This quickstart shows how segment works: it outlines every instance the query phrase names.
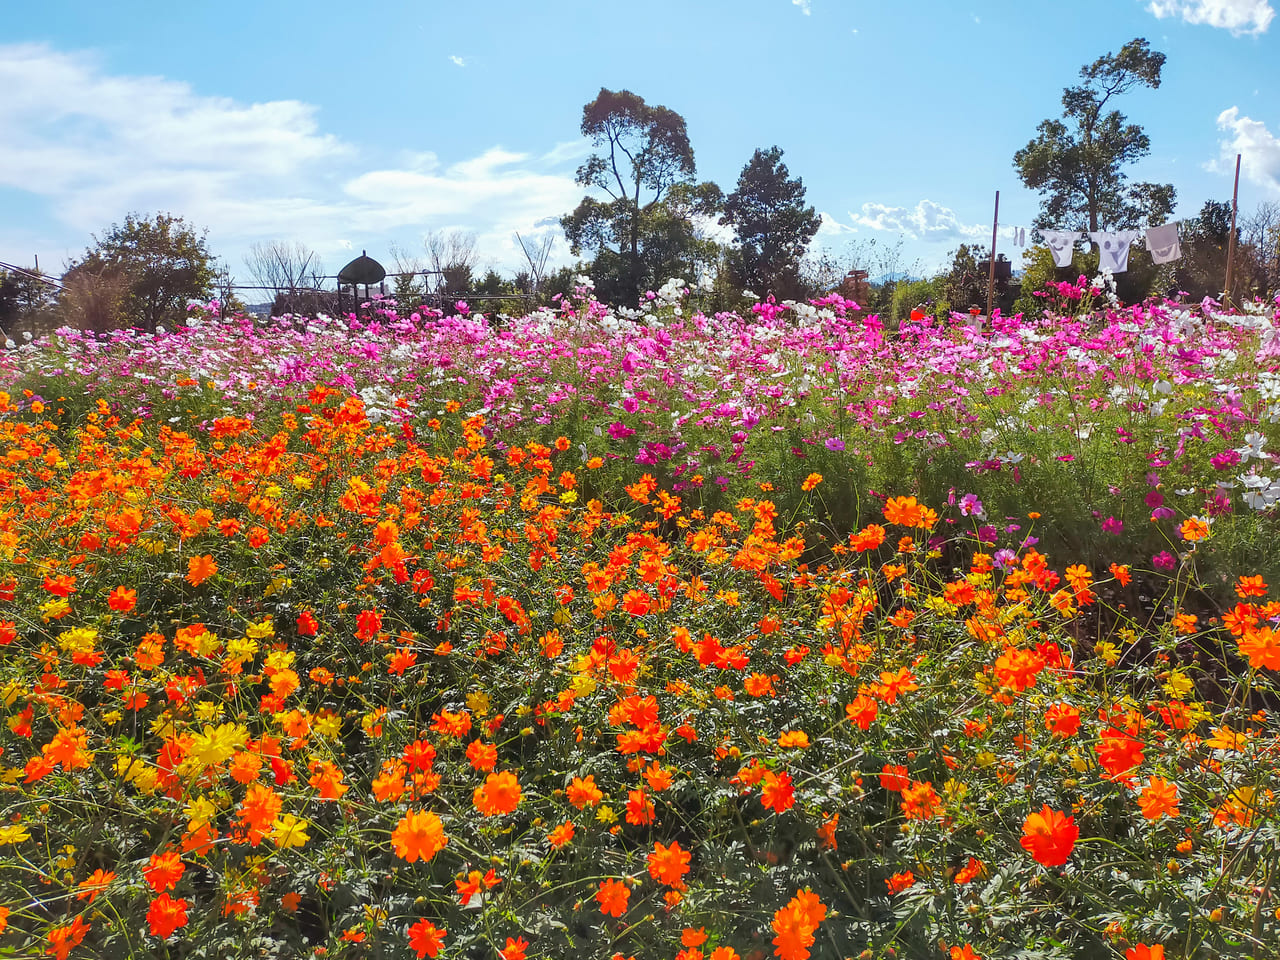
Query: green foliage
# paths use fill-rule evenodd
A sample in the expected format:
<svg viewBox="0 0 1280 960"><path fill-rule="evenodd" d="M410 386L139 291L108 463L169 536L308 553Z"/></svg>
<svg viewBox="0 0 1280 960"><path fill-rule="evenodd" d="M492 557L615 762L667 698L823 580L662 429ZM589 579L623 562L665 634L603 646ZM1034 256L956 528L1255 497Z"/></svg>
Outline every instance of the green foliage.
<svg viewBox="0 0 1280 960"><path fill-rule="evenodd" d="M1091 230L1132 228L1147 223L1161 223L1172 213L1176 192L1171 184L1129 183L1125 168L1148 154L1151 141L1140 126L1126 123L1126 117L1117 110L1102 112L1110 100L1140 86L1158 88L1165 54L1151 51L1146 39L1136 39L1124 45L1118 53L1106 55L1079 71L1085 83L1064 89L1062 120L1045 119L1038 127L1038 136L1015 154L1014 164L1023 183L1042 196L1042 209L1035 222L1036 227Z"/></svg>
<svg viewBox="0 0 1280 960"><path fill-rule="evenodd" d="M64 285L90 287L103 291L105 299L95 300L92 321L95 328L111 328L133 323L154 331L159 324L181 322L189 300L209 299L216 275L214 261L207 248L206 239L182 218L161 212L149 218L130 213L122 225L114 225L65 273Z"/></svg>
<svg viewBox="0 0 1280 960"><path fill-rule="evenodd" d="M791 178L785 164L781 162L782 150L775 145L768 150L757 149L740 174L736 189L726 197L720 222L733 227L738 243L730 252L727 265L736 286L753 290L761 297L771 294L780 299L802 297L802 287L799 266L810 241L819 228L821 220L813 207L804 205L805 189L800 178Z"/></svg>

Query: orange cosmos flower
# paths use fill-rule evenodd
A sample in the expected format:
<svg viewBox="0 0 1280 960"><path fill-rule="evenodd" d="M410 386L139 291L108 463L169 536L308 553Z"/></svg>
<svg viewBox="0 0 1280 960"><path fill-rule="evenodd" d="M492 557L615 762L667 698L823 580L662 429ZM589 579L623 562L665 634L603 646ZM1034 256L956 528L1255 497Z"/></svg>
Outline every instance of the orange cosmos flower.
<svg viewBox="0 0 1280 960"><path fill-rule="evenodd" d="M1078 731L1080 723L1080 713L1075 707L1064 703L1055 703L1046 710L1044 720L1045 726L1053 736L1063 738L1072 736Z"/></svg>
<svg viewBox="0 0 1280 960"><path fill-rule="evenodd" d="M136 607L137 591L123 586L117 586L108 598L108 605L111 610L122 613L130 612Z"/></svg>
<svg viewBox="0 0 1280 960"><path fill-rule="evenodd" d="M801 486L802 491L807 492L812 490L822 482L823 478L821 474L815 472L810 474L803 482Z"/></svg>
<svg viewBox="0 0 1280 960"><path fill-rule="evenodd" d="M570 821L566 821L553 829L548 835L548 840L553 848L560 848L572 841L575 833L575 825Z"/></svg>
<svg viewBox="0 0 1280 960"><path fill-rule="evenodd" d="M1079 829L1074 823L1074 819L1050 808L1046 803L1040 812L1031 813L1024 823L1021 845L1036 861L1045 866L1058 866L1064 864L1069 856L1079 835Z"/></svg>
<svg viewBox="0 0 1280 960"><path fill-rule="evenodd" d="M1241 599L1246 599L1250 597L1260 597L1266 595L1268 588L1261 575L1247 576L1241 575L1234 590Z"/></svg>
<svg viewBox="0 0 1280 960"><path fill-rule="evenodd" d="M776 813L781 813L793 806L795 802L794 789L790 775L785 772L779 775L771 771L764 774L761 801L766 808L772 810Z"/></svg>
<svg viewBox="0 0 1280 960"><path fill-rule="evenodd" d="M185 578L193 587L197 587L218 572L218 565L211 555L189 557L188 564L188 572Z"/></svg>
<svg viewBox="0 0 1280 960"><path fill-rule="evenodd" d="M424 957L435 958L443 948L443 942L448 930L441 928L437 928L432 922L422 919L408 928L409 947L416 953L419 960Z"/></svg>
<svg viewBox="0 0 1280 960"><path fill-rule="evenodd" d="M53 956L58 960L67 960L72 948L79 945L91 927L78 915L71 924L57 927L50 930L47 935L49 946L45 949L44 954Z"/></svg>
<svg viewBox="0 0 1280 960"><path fill-rule="evenodd" d="M152 855L147 866L143 867L142 871L145 879L154 892L158 893L175 888L177 883L185 871L185 867L179 854L174 851L168 851L164 853Z"/></svg>
<svg viewBox="0 0 1280 960"><path fill-rule="evenodd" d="M574 777L566 791L566 796L573 805L580 810L588 806L595 806L604 796L595 784L593 775L589 775L585 778Z"/></svg>
<svg viewBox="0 0 1280 960"><path fill-rule="evenodd" d="M970 882L981 873L983 866L982 862L971 856L968 861L967 865L957 872L954 878L954 883L958 885L963 885Z"/></svg>
<svg viewBox="0 0 1280 960"><path fill-rule="evenodd" d="M942 807L941 801L930 782L912 784L901 792L901 808L904 816L910 819L927 820L932 818Z"/></svg>
<svg viewBox="0 0 1280 960"><path fill-rule="evenodd" d="M429 811L417 811L410 808L399 822L392 834L391 839L397 856L412 864L419 859L429 860L448 844L448 838L444 833L443 824L437 815Z"/></svg>
<svg viewBox="0 0 1280 960"><path fill-rule="evenodd" d="M621 917L626 912L630 891L624 883L613 879L609 879L601 882L595 898L600 905L601 912L608 916Z"/></svg>
<svg viewBox="0 0 1280 960"><path fill-rule="evenodd" d="M710 955L709 960L741 960L740 956L732 946L721 946L714 949Z"/></svg>
<svg viewBox="0 0 1280 960"><path fill-rule="evenodd" d="M817 895L807 889L797 893L787 905L776 912L771 926L777 935L774 939L775 953L781 960L807 960L809 953L808 949L815 941L814 933L819 924L824 920L827 912Z"/></svg>
<svg viewBox="0 0 1280 960"><path fill-rule="evenodd" d="M1193 516L1184 521L1179 527L1179 531L1183 539L1193 543L1206 539L1209 535L1210 529L1208 520Z"/></svg>
<svg viewBox="0 0 1280 960"><path fill-rule="evenodd" d="M484 772L491 772L496 764L497 756L496 746L479 740L474 740L469 745L467 751L467 757L470 764L474 769Z"/></svg>
<svg viewBox="0 0 1280 960"><path fill-rule="evenodd" d="M864 694L859 694L852 703L846 706L845 710L847 719L863 730L867 730L876 718L878 711L878 704L873 698Z"/></svg>
<svg viewBox="0 0 1280 960"><path fill-rule="evenodd" d="M151 934L160 939L165 940L178 928L188 924L187 909L189 905L185 899L172 899L168 893L163 893L151 902L147 915L147 919Z"/></svg>
<svg viewBox="0 0 1280 960"><path fill-rule="evenodd" d="M515 775L508 771L490 774L482 786L475 789L473 796L474 805L483 815L490 816L508 814L515 810L521 798L521 787Z"/></svg>
<svg viewBox="0 0 1280 960"><path fill-rule="evenodd" d="M909 771L905 766L885 764L879 777L881 786L886 790L892 792L900 792L910 785Z"/></svg>
<svg viewBox="0 0 1280 960"><path fill-rule="evenodd" d="M626 819L627 823L640 826L649 825L654 822L655 806L644 789L629 790L626 806Z"/></svg>
<svg viewBox="0 0 1280 960"><path fill-rule="evenodd" d="M324 761L314 767L313 775L308 780L309 785L318 790L320 800L330 801L339 799L349 790L349 786L343 783L343 771L330 761Z"/></svg>
<svg viewBox="0 0 1280 960"><path fill-rule="evenodd" d="M1095 748L1100 762L1108 774L1109 779L1125 783L1132 782L1131 771L1144 760L1144 751L1142 742L1125 732L1112 728L1102 731L1100 741Z"/></svg>
<svg viewBox="0 0 1280 960"><path fill-rule="evenodd" d="M1256 669L1264 668L1280 671L1280 634L1275 633L1270 626L1265 626L1260 629L1250 627L1246 628L1238 644L1241 655L1247 657L1251 668Z"/></svg>
<svg viewBox="0 0 1280 960"><path fill-rule="evenodd" d="M116 873L104 871L98 868L91 875L77 885L78 893L76 899L81 900L87 897L91 905L96 898L116 877Z"/></svg>
<svg viewBox="0 0 1280 960"><path fill-rule="evenodd" d="M525 954L529 945L528 941L522 937L515 939L508 937L505 945L500 954L504 960L525 960Z"/></svg>
<svg viewBox="0 0 1280 960"><path fill-rule="evenodd" d="M915 881L914 874L910 871L896 873L884 881L890 895L896 894L914 885Z"/></svg>
<svg viewBox="0 0 1280 960"><path fill-rule="evenodd" d="M648 870L652 878L679 890L686 889L682 877L689 872L691 853L683 850L677 840L668 847L656 842L654 852L648 856Z"/></svg>
<svg viewBox="0 0 1280 960"><path fill-rule="evenodd" d="M884 527L878 524L871 524L856 533L850 535L850 545L856 552L865 552L876 548L883 544L887 533Z"/></svg>
<svg viewBox="0 0 1280 960"><path fill-rule="evenodd" d="M1125 956L1127 960L1164 960L1165 954L1163 945L1154 945L1138 944L1127 950Z"/></svg>
<svg viewBox="0 0 1280 960"><path fill-rule="evenodd" d="M948 960L982 960L982 956L975 952L971 944L967 943L962 946L951 946Z"/></svg>
<svg viewBox="0 0 1280 960"><path fill-rule="evenodd" d="M239 820L240 825L248 828L248 839L251 845L257 846L265 835L271 832L274 822L280 814L282 803L281 797L265 784L255 783L247 789L246 796L239 809L240 813Z"/></svg>
<svg viewBox="0 0 1280 960"><path fill-rule="evenodd" d="M1037 675L1045 666L1044 657L1034 651L1023 650L1010 647L1005 650L995 663L995 675L1001 686L1017 692L1021 692L1035 686Z"/></svg>
<svg viewBox="0 0 1280 960"><path fill-rule="evenodd" d="M808 736L804 731L784 731L780 736L778 740L778 746L786 748L807 748L810 744Z"/></svg>
<svg viewBox="0 0 1280 960"><path fill-rule="evenodd" d="M1147 820L1156 820L1162 816L1177 817L1179 813L1179 791L1177 785L1152 774L1148 782L1139 795L1138 802L1144 816Z"/></svg>
<svg viewBox="0 0 1280 960"><path fill-rule="evenodd" d="M887 522L901 526L928 529L933 526L937 518L936 513L930 509L918 503L915 497L908 497L898 496L887 501L883 509L884 516Z"/></svg>

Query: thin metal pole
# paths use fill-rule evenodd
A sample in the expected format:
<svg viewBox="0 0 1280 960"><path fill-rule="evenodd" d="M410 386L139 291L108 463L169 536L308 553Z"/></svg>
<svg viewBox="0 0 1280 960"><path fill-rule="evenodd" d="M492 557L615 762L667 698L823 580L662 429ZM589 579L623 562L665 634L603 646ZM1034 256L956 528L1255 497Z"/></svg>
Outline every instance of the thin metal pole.
<svg viewBox="0 0 1280 960"><path fill-rule="evenodd" d="M1233 278L1234 257L1236 244L1236 231L1238 200L1238 191L1241 161L1241 154L1237 154L1233 193L1231 226L1229 238L1225 286L1223 297L1224 303L1230 300Z"/></svg>
<svg viewBox="0 0 1280 960"><path fill-rule="evenodd" d="M998 189L995 194L995 208L993 218L993 226L990 256L987 307L987 318L991 317L993 310L993 304L996 260L996 246L998 226L999 197L1000 195Z"/></svg>

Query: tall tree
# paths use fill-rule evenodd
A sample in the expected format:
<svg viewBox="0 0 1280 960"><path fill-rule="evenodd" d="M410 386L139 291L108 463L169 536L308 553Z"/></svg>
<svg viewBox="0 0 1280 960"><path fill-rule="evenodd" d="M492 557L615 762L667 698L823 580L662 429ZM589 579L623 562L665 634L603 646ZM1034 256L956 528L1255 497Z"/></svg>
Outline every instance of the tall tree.
<svg viewBox="0 0 1280 960"><path fill-rule="evenodd" d="M181 321L188 301L209 298L215 277L214 260L207 248L206 239L182 218L159 212L150 218L129 214L122 225L113 225L80 260L73 263L64 274L63 283L68 288L76 287L80 278L91 278L93 288L120 288L124 293L119 303L96 322L114 326L132 322L153 331L160 322Z"/></svg>
<svg viewBox="0 0 1280 960"><path fill-rule="evenodd" d="M736 189L726 197L720 223L733 227L738 244L730 256L730 268L740 286L748 287L761 296L771 293L781 297L794 297L800 294L799 266L810 241L820 227L821 219L812 206L804 206L805 190L801 177L792 178L782 159L783 151L775 145L767 150L757 149L740 174Z"/></svg>
<svg viewBox="0 0 1280 960"><path fill-rule="evenodd" d="M581 131L598 150L576 171L578 184L599 190L608 198L586 195L576 209L560 219L574 256L594 251L593 273L599 294L619 302L634 303L642 289L668 279L660 274L674 263L693 263L700 239L691 217L709 215L717 209L722 195L714 184L694 184L696 168L684 118L665 106L651 106L631 91L612 91L602 88L597 98L584 106Z"/></svg>
<svg viewBox="0 0 1280 960"><path fill-rule="evenodd" d="M1014 164L1024 185L1040 193L1042 206L1034 224L1038 227L1091 230L1132 228L1148 223L1162 223L1172 213L1176 193L1172 184L1130 183L1124 168L1148 154L1151 142L1141 127L1131 123L1116 109L1104 112L1113 99L1137 87L1158 88L1165 55L1151 50L1146 39L1138 38L1080 70L1083 83L1063 90L1063 119L1045 119L1037 129L1039 135L1014 155Z"/></svg>

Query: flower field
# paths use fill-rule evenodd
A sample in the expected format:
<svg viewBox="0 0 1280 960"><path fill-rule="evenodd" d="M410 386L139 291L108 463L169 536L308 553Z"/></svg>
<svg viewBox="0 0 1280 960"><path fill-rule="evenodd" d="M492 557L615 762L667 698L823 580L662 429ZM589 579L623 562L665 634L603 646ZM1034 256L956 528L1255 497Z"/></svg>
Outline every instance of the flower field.
<svg viewBox="0 0 1280 960"><path fill-rule="evenodd" d="M364 320L223 318L207 309L178 331L94 337L67 330L0 356L0 713L0 956L635 958L803 960L808 957L1275 957L1280 939L1280 563L1274 554L1280 303L1228 315L1212 304L1117 308L1084 282L1053 288L1045 317L941 326L921 316L890 331L839 298L704 317L687 291L670 283L633 316L580 296L520 320L373 308Z"/></svg>

